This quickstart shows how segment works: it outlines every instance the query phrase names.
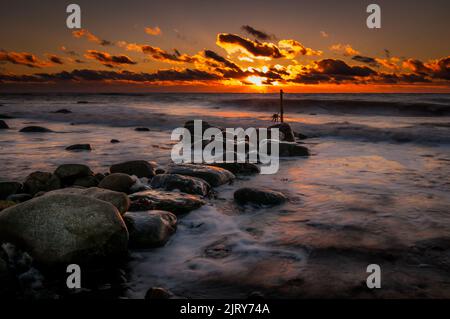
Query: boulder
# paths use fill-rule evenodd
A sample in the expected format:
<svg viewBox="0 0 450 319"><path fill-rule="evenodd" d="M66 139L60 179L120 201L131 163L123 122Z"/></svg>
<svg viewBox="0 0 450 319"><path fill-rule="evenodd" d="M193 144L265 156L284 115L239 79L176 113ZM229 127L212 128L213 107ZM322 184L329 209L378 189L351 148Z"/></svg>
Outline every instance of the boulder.
<svg viewBox="0 0 450 319"><path fill-rule="evenodd" d="M135 184L135 180L130 176L126 174L122 173L114 173L107 176L99 183L98 187L124 193L130 193L130 191L131 187Z"/></svg>
<svg viewBox="0 0 450 319"><path fill-rule="evenodd" d="M142 132L149 132L150 130L149 128L143 127L142 127L135 128L135 131Z"/></svg>
<svg viewBox="0 0 450 319"><path fill-rule="evenodd" d="M125 225L118 211L112 204L86 196L63 194L52 194L35 198L24 203L11 207L0 212L0 236L6 241L24 248L33 258L38 263L47 266L75 264L86 265L111 258L126 255L128 243L128 233Z"/></svg>
<svg viewBox="0 0 450 319"><path fill-rule="evenodd" d="M287 200L286 196L279 192L271 190L259 188L241 188L234 193L234 198L237 203L243 205L247 204L264 205L271 206L278 205L283 203Z"/></svg>
<svg viewBox="0 0 450 319"><path fill-rule="evenodd" d="M293 131L289 124L285 123L281 123L268 127L269 130L273 128L278 128L281 134L280 135L280 140L290 142L294 142L295 140L294 132Z"/></svg>
<svg viewBox="0 0 450 319"><path fill-rule="evenodd" d="M161 174L154 176L151 182L151 188L162 189L167 191L171 191L177 189L185 193L194 194L198 195L205 196L210 192L210 186L207 182L202 179L194 177L189 176L185 176L177 174Z"/></svg>
<svg viewBox="0 0 450 319"><path fill-rule="evenodd" d="M192 140L194 137L194 120L190 120L186 122L185 121L184 128L186 128L190 132ZM211 126L208 122L204 121L200 121L202 122L202 130L201 134L203 135L203 134L208 128L212 128L214 126Z"/></svg>
<svg viewBox="0 0 450 319"><path fill-rule="evenodd" d="M309 156L310 154L309 149L297 143L293 142L286 142L280 141L282 142L278 142L279 148L279 156L282 157L290 157ZM274 140L265 140L260 143L266 143L269 154L271 153L271 146L272 142L277 142Z"/></svg>
<svg viewBox="0 0 450 319"><path fill-rule="evenodd" d="M99 188L98 187L84 188L70 187L49 192L43 195L62 194L79 195L91 197L100 200L108 202L115 206L122 215L127 212L130 206L130 201L128 197L125 193Z"/></svg>
<svg viewBox="0 0 450 319"><path fill-rule="evenodd" d="M177 219L175 215L166 211L152 210L154 211L136 212L129 212L124 215L123 218L129 233L129 243L131 247L138 248L147 248L163 246L167 242L171 235L175 232L176 228Z"/></svg>
<svg viewBox="0 0 450 319"><path fill-rule="evenodd" d="M41 191L45 192L61 188L61 182L58 176L54 174L48 172L44 172L36 171L27 176L23 187L25 192L33 195Z"/></svg>
<svg viewBox="0 0 450 319"><path fill-rule="evenodd" d="M72 185L75 181L76 179L84 177L92 176L94 174L93 173L89 167L85 165L81 164L63 164L59 166L58 166L54 173L56 175L59 177L64 185Z"/></svg>
<svg viewBox="0 0 450 319"><path fill-rule="evenodd" d="M73 183L73 186L88 187L97 187L99 183L99 179L95 176L88 176L84 177L80 177L76 179Z"/></svg>
<svg viewBox="0 0 450 319"><path fill-rule="evenodd" d="M111 138L110 143L115 144L116 143L120 143L120 141L116 139L112 139Z"/></svg>
<svg viewBox="0 0 450 319"><path fill-rule="evenodd" d="M0 245L0 298L8 300L10 299L14 299L17 297L15 296L17 289L17 282L14 276L13 272L9 266L8 257L6 253Z"/></svg>
<svg viewBox="0 0 450 319"><path fill-rule="evenodd" d="M167 172L169 174L176 174L190 176L200 178L208 182L211 186L215 187L231 182L235 177L231 172L222 168L207 165L185 164L180 165L176 165L170 166Z"/></svg>
<svg viewBox="0 0 450 319"><path fill-rule="evenodd" d="M174 296L169 290L159 287L152 287L147 291L145 296L145 300L159 300L170 299L174 297Z"/></svg>
<svg viewBox="0 0 450 319"><path fill-rule="evenodd" d="M13 206L17 204L17 203L12 201L6 200L0 200L0 211L4 210L5 209Z"/></svg>
<svg viewBox="0 0 450 319"><path fill-rule="evenodd" d="M10 201L14 201L12 202L19 203L24 202L33 198L33 196L29 194L23 193L19 194L13 194L9 196L8 196L7 200Z"/></svg>
<svg viewBox="0 0 450 319"><path fill-rule="evenodd" d="M260 168L256 165L252 163L239 163L236 162L232 163L214 163L209 165L214 166L222 168L227 170L236 175L244 175L259 174L260 172Z"/></svg>
<svg viewBox="0 0 450 319"><path fill-rule="evenodd" d="M155 175L155 169L158 165L154 162L150 162L143 160L136 160L134 161L130 161L112 165L110 168L110 173L122 173L130 175L134 175L140 178L144 177L151 178Z"/></svg>
<svg viewBox="0 0 450 319"><path fill-rule="evenodd" d="M5 199L10 195L18 193L22 188L22 184L17 182L0 182L0 199Z"/></svg>
<svg viewBox="0 0 450 319"><path fill-rule="evenodd" d="M308 137L308 136L298 132L294 132L294 135L296 138L301 140L309 138Z"/></svg>
<svg viewBox="0 0 450 319"><path fill-rule="evenodd" d="M9 129L9 127L5 121L1 120L0 121L0 129Z"/></svg>
<svg viewBox="0 0 450 319"><path fill-rule="evenodd" d="M53 131L47 128L38 126L28 126L23 128L18 132L33 133L46 133L53 132Z"/></svg>
<svg viewBox="0 0 450 319"><path fill-rule="evenodd" d="M67 109L59 109L50 113L65 114L69 114L73 112Z"/></svg>
<svg viewBox="0 0 450 319"><path fill-rule="evenodd" d="M206 204L199 196L182 193L169 192L158 190L147 190L141 192L135 193L129 196L131 201L130 211L136 211L159 210L169 211L175 214L180 214L187 213Z"/></svg>
<svg viewBox="0 0 450 319"><path fill-rule="evenodd" d="M69 151L91 151L92 149L90 144L76 144L66 147L65 149Z"/></svg>

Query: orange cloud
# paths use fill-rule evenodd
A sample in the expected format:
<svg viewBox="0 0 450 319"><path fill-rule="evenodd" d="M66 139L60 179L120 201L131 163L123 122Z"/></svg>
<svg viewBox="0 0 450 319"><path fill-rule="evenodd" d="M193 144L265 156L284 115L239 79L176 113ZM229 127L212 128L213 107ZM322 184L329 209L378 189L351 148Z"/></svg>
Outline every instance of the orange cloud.
<svg viewBox="0 0 450 319"><path fill-rule="evenodd" d="M361 53L350 46L352 45L346 44L347 45L341 44L335 44L330 47L330 50L338 53L342 53L345 56L351 56L358 55Z"/></svg>
<svg viewBox="0 0 450 319"><path fill-rule="evenodd" d="M146 27L145 29L145 32L150 35L157 36L157 35L161 35L162 32L161 29L157 26L153 27L154 28L150 27Z"/></svg>
<svg viewBox="0 0 450 319"><path fill-rule="evenodd" d="M110 55L109 53L93 50L88 50L86 55L84 56L87 58L96 60L108 67L112 67L119 66L125 64L133 65L138 63L129 58L128 56L124 55Z"/></svg>
<svg viewBox="0 0 450 319"><path fill-rule="evenodd" d="M45 67L51 65L48 62L41 60L38 58L33 54L25 52L8 52L4 50L0 51L0 61L8 62L19 65L23 65L32 68L38 68Z"/></svg>
<svg viewBox="0 0 450 319"><path fill-rule="evenodd" d="M107 40L101 39L85 29L80 29L82 30L76 30L72 32L72 35L76 38L80 38L84 37L89 40L88 41L96 43L103 46L107 46L112 44L111 42Z"/></svg>

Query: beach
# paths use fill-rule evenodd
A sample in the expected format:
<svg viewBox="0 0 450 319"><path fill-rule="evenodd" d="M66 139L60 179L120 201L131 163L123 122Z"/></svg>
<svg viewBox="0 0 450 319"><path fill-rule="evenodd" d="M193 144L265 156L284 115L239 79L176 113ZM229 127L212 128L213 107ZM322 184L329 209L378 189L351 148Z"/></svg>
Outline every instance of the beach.
<svg viewBox="0 0 450 319"><path fill-rule="evenodd" d="M449 298L450 244L449 230L450 116L450 94L287 94L285 98L285 120L295 131L309 138L296 141L310 150L310 156L281 158L279 171L273 175L236 175L235 181L214 187L215 196L203 197L203 206L177 216L177 228L162 246L155 248L132 248L120 266L120 279L89 288L94 296L111 295L117 298L143 298L151 287L162 287L181 298L246 298L255 292L269 298ZM139 160L156 162L158 168L167 170L171 162L170 153L175 141L170 140L171 131L190 120L200 119L219 127L268 127L273 113L277 112L277 96L270 94L4 94L0 96L0 115L10 128L0 130L0 182L22 182L34 171L53 172L62 164L85 164L95 174L106 174L113 164ZM283 194L288 199L283 204L271 206L238 205L233 194L242 187L269 189ZM366 287L367 266L371 264L381 265L383 290L371 290ZM25 126L38 126L50 129L48 133L19 133ZM75 144L91 144L91 151L69 151L65 148ZM41 288L28 288L48 291L44 279Z"/></svg>

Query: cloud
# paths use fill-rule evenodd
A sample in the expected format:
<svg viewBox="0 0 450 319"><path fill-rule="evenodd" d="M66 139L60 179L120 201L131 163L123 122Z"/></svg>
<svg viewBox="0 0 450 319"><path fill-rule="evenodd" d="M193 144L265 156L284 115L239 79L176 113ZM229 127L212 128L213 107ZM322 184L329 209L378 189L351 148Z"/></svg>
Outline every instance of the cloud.
<svg viewBox="0 0 450 319"><path fill-rule="evenodd" d="M61 46L60 49L63 52L68 55L73 56L79 56L79 54L75 51L67 49L65 46Z"/></svg>
<svg viewBox="0 0 450 319"><path fill-rule="evenodd" d="M450 56L446 56L437 60L432 60L426 63L423 62L417 59L409 59L403 62L403 67L407 68L413 71L413 73L424 76L429 76L433 78L446 80L450 80Z"/></svg>
<svg viewBox="0 0 450 319"><path fill-rule="evenodd" d="M275 37L264 32L259 30L257 30L252 27L248 25L244 25L240 28L249 34L255 37L256 39L264 41L270 40L275 38Z"/></svg>
<svg viewBox="0 0 450 319"><path fill-rule="evenodd" d="M175 48L174 53L170 53L158 47L147 45L138 44L132 43L128 43L123 41L119 43L119 45L129 51L141 52L150 56L154 60L170 63L191 63L195 62L195 58L185 54L180 54Z"/></svg>
<svg viewBox="0 0 450 319"><path fill-rule="evenodd" d="M25 52L9 52L2 50L0 52L0 61L13 63L14 64L19 65L23 65L32 68L38 68L45 67L50 65L51 64L38 58L33 54Z"/></svg>
<svg viewBox="0 0 450 319"><path fill-rule="evenodd" d="M226 59L213 51L209 50L205 50L204 49L203 54L207 59L210 59L221 64L222 65L231 69L235 69L235 70L239 69L240 71L240 67L238 66L233 62L227 59Z"/></svg>
<svg viewBox="0 0 450 319"><path fill-rule="evenodd" d="M88 39L88 41L96 43L103 46L108 46L112 44L111 42L107 40L101 39L85 29L80 29L82 30L78 30L72 31L72 35L76 38L84 38Z"/></svg>
<svg viewBox="0 0 450 319"><path fill-rule="evenodd" d="M157 35L161 35L162 32L161 29L157 26L153 27L147 27L145 28L145 32L150 35L157 36Z"/></svg>
<svg viewBox="0 0 450 319"><path fill-rule="evenodd" d="M352 57L352 61L353 60L367 64L373 67L379 67L380 65L376 59L371 57L358 55L356 55Z"/></svg>
<svg viewBox="0 0 450 319"><path fill-rule="evenodd" d="M50 61L55 64L63 65L64 63L62 59L56 55L50 54L47 55L49 60Z"/></svg>
<svg viewBox="0 0 450 319"><path fill-rule="evenodd" d="M108 67L112 67L119 66L124 64L133 65L138 63L132 60L127 56L125 55L110 55L109 53L93 50L88 50L85 56L87 58L96 60Z"/></svg>
<svg viewBox="0 0 450 319"><path fill-rule="evenodd" d="M329 34L328 33L324 31L320 31L320 35L324 38L328 38L329 36Z"/></svg>
<svg viewBox="0 0 450 319"><path fill-rule="evenodd" d="M342 44L335 44L330 47L330 50L335 52L343 54L345 56L353 56L361 54L358 52L360 51L355 50L351 45L347 44L346 45Z"/></svg>
<svg viewBox="0 0 450 319"><path fill-rule="evenodd" d="M318 56L322 55L323 52L319 50L314 50L310 48L308 48L304 46L299 42L295 40L282 40L278 42L279 49L280 47L281 52L285 58L291 59L295 58L299 54L303 55L312 56Z"/></svg>

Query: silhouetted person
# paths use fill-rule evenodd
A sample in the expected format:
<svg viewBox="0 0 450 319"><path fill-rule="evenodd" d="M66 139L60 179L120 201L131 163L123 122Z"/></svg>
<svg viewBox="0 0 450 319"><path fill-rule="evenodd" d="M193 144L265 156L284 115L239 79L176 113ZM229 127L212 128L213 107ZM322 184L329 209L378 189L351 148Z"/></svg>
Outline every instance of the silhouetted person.
<svg viewBox="0 0 450 319"><path fill-rule="evenodd" d="M273 114L272 118L272 122L278 122L279 117L278 113L274 113L276 114Z"/></svg>

